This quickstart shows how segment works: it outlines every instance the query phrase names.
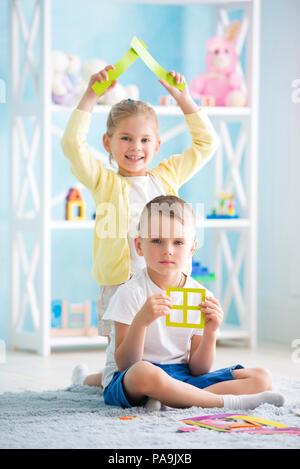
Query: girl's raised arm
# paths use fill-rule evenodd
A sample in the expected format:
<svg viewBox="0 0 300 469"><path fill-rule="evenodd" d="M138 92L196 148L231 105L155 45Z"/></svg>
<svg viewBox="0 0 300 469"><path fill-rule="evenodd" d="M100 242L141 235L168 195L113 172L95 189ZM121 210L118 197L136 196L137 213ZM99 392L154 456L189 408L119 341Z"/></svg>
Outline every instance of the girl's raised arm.
<svg viewBox="0 0 300 469"><path fill-rule="evenodd" d="M92 75L89 81L88 86L77 107L77 109L82 110L87 112L91 112L99 99L99 95L94 91L92 87L95 82L99 81L100 83L104 81L108 81L109 77L107 72L116 68L112 65L108 65L97 73ZM116 86L118 80L116 80L101 94L104 95Z"/></svg>

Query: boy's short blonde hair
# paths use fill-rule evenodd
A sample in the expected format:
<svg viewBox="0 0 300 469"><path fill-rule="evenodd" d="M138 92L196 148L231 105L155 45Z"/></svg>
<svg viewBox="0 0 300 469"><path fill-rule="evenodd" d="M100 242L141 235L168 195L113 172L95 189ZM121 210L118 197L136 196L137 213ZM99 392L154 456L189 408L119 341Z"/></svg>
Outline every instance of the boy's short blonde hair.
<svg viewBox="0 0 300 469"><path fill-rule="evenodd" d="M192 235L195 236L196 226L195 216L191 206L181 198L171 195L163 195L156 197L147 203L142 211L138 227L138 232L140 237L144 238L149 236L149 220L153 215L160 214L178 220L182 226L189 226Z"/></svg>

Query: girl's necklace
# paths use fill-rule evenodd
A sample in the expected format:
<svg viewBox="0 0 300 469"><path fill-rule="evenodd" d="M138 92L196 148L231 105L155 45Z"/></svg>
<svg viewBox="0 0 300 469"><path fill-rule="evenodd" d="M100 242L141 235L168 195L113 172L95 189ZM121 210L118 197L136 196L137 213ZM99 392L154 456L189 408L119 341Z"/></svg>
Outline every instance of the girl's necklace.
<svg viewBox="0 0 300 469"><path fill-rule="evenodd" d="M181 271L181 273L180 280L178 286L175 288L179 288L181 284L183 279L183 275Z"/></svg>

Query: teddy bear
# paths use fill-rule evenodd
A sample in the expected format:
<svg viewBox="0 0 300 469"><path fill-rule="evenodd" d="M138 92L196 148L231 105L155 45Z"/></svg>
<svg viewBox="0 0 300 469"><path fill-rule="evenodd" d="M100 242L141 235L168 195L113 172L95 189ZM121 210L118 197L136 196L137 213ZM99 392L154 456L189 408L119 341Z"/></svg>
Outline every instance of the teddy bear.
<svg viewBox="0 0 300 469"><path fill-rule="evenodd" d="M211 38L207 41L206 46L207 53L205 62L206 64L206 71L193 79L190 86L192 95L195 99L200 99L202 105L229 106L245 106L247 101L245 84L242 76L237 72L238 56L235 47L236 40L240 30L241 23L238 21L232 21L226 29L223 35L218 35Z"/></svg>
<svg viewBox="0 0 300 469"><path fill-rule="evenodd" d="M111 105L115 104L123 99L132 98L130 99L139 100L139 90L137 86L132 84L131 85L123 86L118 82L116 86L108 93L103 96L99 96L98 104ZM83 94L86 89L89 82L90 77L104 68L107 64L104 60L100 59L91 59L83 62L82 67L82 85L81 94Z"/></svg>
<svg viewBox="0 0 300 469"><path fill-rule="evenodd" d="M56 104L67 106L73 106L76 101L76 99L81 87L81 82L79 75L81 65L79 57L74 55L68 55L61 51L57 50L52 52L52 101Z"/></svg>

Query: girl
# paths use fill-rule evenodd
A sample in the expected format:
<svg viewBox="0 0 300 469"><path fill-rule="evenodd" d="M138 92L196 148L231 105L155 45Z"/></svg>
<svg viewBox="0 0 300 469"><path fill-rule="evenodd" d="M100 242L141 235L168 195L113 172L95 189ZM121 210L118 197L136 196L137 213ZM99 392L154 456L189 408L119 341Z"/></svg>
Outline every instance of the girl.
<svg viewBox="0 0 300 469"><path fill-rule="evenodd" d="M99 161L94 158L86 142L92 111L99 98L91 86L97 81L108 80L108 71L115 68L109 65L91 77L89 84L76 110L72 113L61 143L64 154L70 161L71 171L90 191L95 201L96 209L93 255L93 275L100 286L100 295L97 305L100 335L109 336L111 328L111 321L103 321L102 318L110 299L117 289L133 275L141 271L145 266L144 260L137 255L134 244L136 229L140 213L145 204L155 196L167 194L177 195L179 188L199 170L209 159L217 148L218 138L207 116L195 103L191 97L187 84L182 92L160 79L160 83L173 97L182 111L192 138L192 146L181 154L174 155L160 163L157 168L147 170L149 165L158 152L160 147L158 120L152 108L142 101L124 100L112 107L107 120L107 130L103 137L103 146L118 166L118 172L103 168ZM101 386L101 373L88 376L87 367L77 366L73 374L73 383ZM183 82L184 78L181 74L170 71L178 84ZM104 92L108 92L116 85L116 81Z"/></svg>

